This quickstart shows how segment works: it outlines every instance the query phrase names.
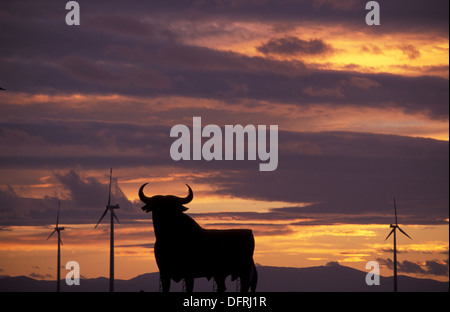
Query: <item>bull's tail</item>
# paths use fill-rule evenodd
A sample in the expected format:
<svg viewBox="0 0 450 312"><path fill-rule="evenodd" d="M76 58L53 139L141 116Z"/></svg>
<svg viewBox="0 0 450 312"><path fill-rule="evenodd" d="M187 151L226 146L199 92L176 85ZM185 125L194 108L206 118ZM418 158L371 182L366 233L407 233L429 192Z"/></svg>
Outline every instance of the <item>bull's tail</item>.
<svg viewBox="0 0 450 312"><path fill-rule="evenodd" d="M252 264L250 272L250 286L251 292L255 292L258 280L258 276L255 263L252 260Z"/></svg>

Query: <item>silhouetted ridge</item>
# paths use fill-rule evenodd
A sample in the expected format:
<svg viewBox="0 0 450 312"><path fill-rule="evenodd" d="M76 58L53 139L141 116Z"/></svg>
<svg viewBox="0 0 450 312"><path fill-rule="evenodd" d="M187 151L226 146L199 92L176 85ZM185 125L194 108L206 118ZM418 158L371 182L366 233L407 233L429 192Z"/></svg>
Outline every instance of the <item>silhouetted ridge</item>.
<svg viewBox="0 0 450 312"><path fill-rule="evenodd" d="M258 284L258 292L392 292L393 286L393 278L380 276L380 286L369 286L365 284L366 271L361 271L341 265L322 266L302 268L263 266L258 266L259 279ZM0 278L0 292L55 292L55 281L42 281L23 276ZM140 275L128 280L115 280L115 291L122 292L159 292L159 272L153 272ZM448 292L449 282L442 282L430 279L422 279L399 275L398 280L398 292ZM79 286L67 286L64 280L61 281L61 292L107 292L109 288L109 279L104 277L90 279L82 279ZM199 278L193 290L197 292L213 292L212 283L205 278ZM235 292L237 284L228 278L226 282L227 292ZM183 290L181 283L174 283L172 291L179 292Z"/></svg>

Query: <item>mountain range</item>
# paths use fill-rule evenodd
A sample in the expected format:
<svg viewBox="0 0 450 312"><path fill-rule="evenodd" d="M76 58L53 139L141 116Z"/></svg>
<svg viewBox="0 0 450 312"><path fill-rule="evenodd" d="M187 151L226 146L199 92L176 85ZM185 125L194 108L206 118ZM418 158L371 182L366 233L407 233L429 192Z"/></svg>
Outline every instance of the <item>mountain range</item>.
<svg viewBox="0 0 450 312"><path fill-rule="evenodd" d="M393 288L393 277L380 276L380 285L368 286L365 281L367 272L337 264L330 265L302 268L263 266L258 266L258 283L257 292L391 292ZM25 276L7 277L0 278L0 292L52 292L56 290L56 281L38 280ZM159 272L143 274L127 280L115 279L115 292L159 292ZM416 278L400 275L398 279L398 290L402 292L449 292L449 283L428 279ZM61 280L61 292L107 292L109 288L109 279L104 277L87 279L82 277L79 285L66 286L65 280ZM194 292L213 292L213 282L204 278L195 279ZM235 292L237 283L227 278L227 292ZM178 292L182 291L182 283L176 283L172 282L171 291Z"/></svg>

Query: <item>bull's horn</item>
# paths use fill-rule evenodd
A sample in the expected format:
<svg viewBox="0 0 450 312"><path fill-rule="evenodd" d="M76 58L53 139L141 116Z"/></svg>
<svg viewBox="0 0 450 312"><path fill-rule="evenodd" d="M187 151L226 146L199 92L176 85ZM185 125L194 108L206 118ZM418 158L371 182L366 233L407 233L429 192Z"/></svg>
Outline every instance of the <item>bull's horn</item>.
<svg viewBox="0 0 450 312"><path fill-rule="evenodd" d="M143 191L144 187L149 183L146 183L142 185L139 190L139 197L142 202L146 203L148 202L150 198L144 195Z"/></svg>
<svg viewBox="0 0 450 312"><path fill-rule="evenodd" d="M179 198L180 200L180 204L185 205L183 204L187 204L192 201L193 197L193 192L189 185L187 184L186 184L189 190L189 193L187 197L183 198Z"/></svg>

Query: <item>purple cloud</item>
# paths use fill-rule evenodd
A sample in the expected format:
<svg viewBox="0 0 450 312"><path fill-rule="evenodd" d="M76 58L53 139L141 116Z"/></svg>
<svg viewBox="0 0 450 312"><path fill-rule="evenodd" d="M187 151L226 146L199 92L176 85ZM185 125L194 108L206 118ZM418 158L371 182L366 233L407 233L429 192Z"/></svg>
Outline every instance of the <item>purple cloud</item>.
<svg viewBox="0 0 450 312"><path fill-rule="evenodd" d="M304 40L296 37L290 36L279 38L272 38L267 42L257 47L257 50L265 54L295 55L299 54L314 55L327 53L332 51L332 48L321 39L316 39Z"/></svg>

